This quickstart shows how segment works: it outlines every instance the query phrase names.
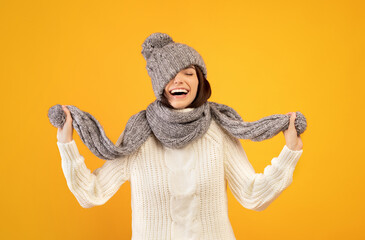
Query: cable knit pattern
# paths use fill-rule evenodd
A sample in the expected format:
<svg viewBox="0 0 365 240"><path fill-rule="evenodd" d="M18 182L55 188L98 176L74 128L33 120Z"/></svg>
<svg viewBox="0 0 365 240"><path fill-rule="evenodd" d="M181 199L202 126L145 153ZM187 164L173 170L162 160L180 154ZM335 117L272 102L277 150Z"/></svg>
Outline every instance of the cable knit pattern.
<svg viewBox="0 0 365 240"><path fill-rule="evenodd" d="M104 204L113 196L124 182L128 180L131 185L132 229L132 239L136 240L145 239L151 240L174 239L229 239L235 239L228 215L227 188L228 183L232 193L244 208L261 211L269 206L292 181L294 169L303 151L292 151L285 144L278 157L273 158L270 165L266 167L263 173L256 173L249 161L239 139L231 136L213 119L208 130L202 137L195 140L182 149L171 149L163 146L154 135L150 135L146 141L137 152L127 157L105 162L103 166L92 172L86 167L83 156L79 153L74 140L68 143L57 143L59 148L62 160L62 167L68 186L82 207L88 208Z"/></svg>
<svg viewBox="0 0 365 240"><path fill-rule="evenodd" d="M165 155L165 159L166 165L169 170L168 177L168 183L171 194L170 199L170 213L173 221L172 224L171 235L172 239L199 239L200 227L200 221L198 220L199 206L200 201L197 192L196 159L194 155L194 150L193 145L189 145L181 149L174 149L166 148Z"/></svg>

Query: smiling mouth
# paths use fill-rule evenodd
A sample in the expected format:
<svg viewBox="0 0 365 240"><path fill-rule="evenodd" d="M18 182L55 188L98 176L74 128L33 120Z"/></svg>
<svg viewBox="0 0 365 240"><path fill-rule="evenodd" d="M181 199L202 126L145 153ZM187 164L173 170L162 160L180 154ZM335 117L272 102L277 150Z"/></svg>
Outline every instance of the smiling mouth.
<svg viewBox="0 0 365 240"><path fill-rule="evenodd" d="M189 93L189 91L185 92L175 92L173 93L169 92L169 93L174 99L178 99L185 98Z"/></svg>
<svg viewBox="0 0 365 240"><path fill-rule="evenodd" d="M169 92L172 96L176 97L174 96L183 96L188 94L189 92L189 90L185 89L174 89Z"/></svg>
<svg viewBox="0 0 365 240"><path fill-rule="evenodd" d="M186 95L189 93L181 92L176 92L174 93L169 93L173 96L179 96Z"/></svg>

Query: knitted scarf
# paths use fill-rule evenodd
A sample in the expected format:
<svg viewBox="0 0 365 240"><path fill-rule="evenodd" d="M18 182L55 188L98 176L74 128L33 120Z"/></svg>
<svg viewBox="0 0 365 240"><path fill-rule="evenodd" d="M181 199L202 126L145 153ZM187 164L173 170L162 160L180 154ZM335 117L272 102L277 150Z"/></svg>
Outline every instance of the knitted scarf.
<svg viewBox="0 0 365 240"><path fill-rule="evenodd" d="M253 141L260 141L268 139L289 128L290 116L283 114L277 114L265 117L257 121L251 122L245 122L234 109L226 105L208 101L202 105L187 112L181 111L176 111L163 105L158 99L148 105L146 109L139 112L130 117L124 130L115 144L107 137L102 126L92 115L87 112L82 111L73 105L66 105L71 114L73 127L76 130L84 144L99 158L106 160L111 160L134 153L147 139L151 133L165 146L171 148L181 148L204 135L207 131L213 118L230 134L239 139L249 139ZM62 128L66 119L66 115L62 109L61 105L58 104L51 107L48 112L48 117L52 125L58 128ZM300 112L296 112L295 126L298 136L305 131L307 124L305 117Z"/></svg>

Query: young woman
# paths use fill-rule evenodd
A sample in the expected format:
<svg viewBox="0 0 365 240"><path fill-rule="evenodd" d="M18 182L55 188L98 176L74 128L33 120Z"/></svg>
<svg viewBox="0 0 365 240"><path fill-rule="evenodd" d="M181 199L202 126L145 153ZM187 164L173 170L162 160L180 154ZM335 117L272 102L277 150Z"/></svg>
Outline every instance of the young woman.
<svg viewBox="0 0 365 240"><path fill-rule="evenodd" d="M63 104L62 108L66 114L66 123L62 128L58 128L57 141L62 160L62 167L69 188L83 208L88 208L104 204L113 196L125 181L129 181L131 185L132 203L132 239L236 239L228 217L227 194L227 182L236 199L247 209L262 211L273 201L291 184L295 166L303 151L303 145L294 125L295 113L288 113L290 120L289 128L283 132L286 142L279 156L272 159L271 164L266 167L263 173L255 173L238 138L231 135L216 119L212 118L203 134L189 141L182 147L177 148L169 146L159 136L160 131L156 130L147 139L133 154L105 162L103 166L92 172L86 167L83 156L79 152L73 137L72 117L68 108ZM142 52L147 60L147 68L152 79L154 91L159 102L164 106L162 116L171 117L170 121L175 121L173 113L180 112L187 116L206 103L211 94L211 89L206 77L205 66L197 54L173 44L165 34L152 34L148 39L154 37L154 45ZM154 55L154 48L167 46L166 41L174 53L179 52L180 58L169 58L159 52ZM180 142L185 141L187 137L179 138L181 131L168 132ZM115 145L119 146L123 140L123 133ZM174 75L163 82L162 78L169 74ZM161 132L169 127L161 123ZM158 61L150 56L161 57ZM189 131L195 130L188 124ZM180 59L186 59L175 64ZM159 67L158 71L154 67Z"/></svg>

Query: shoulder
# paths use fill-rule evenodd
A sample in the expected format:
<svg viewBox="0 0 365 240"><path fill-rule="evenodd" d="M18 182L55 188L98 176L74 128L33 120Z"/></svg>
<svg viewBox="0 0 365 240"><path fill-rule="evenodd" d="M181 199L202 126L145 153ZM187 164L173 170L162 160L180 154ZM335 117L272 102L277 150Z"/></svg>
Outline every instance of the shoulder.
<svg viewBox="0 0 365 240"><path fill-rule="evenodd" d="M214 119L212 119L211 124L207 132L207 134L212 136L213 137L221 139L232 138L237 139L222 126Z"/></svg>
<svg viewBox="0 0 365 240"><path fill-rule="evenodd" d="M219 139L219 143L220 143L222 148L225 149L230 149L238 147L242 148L241 140L233 135L222 126L215 120L213 118L212 123L207 134L217 139Z"/></svg>
<svg viewBox="0 0 365 240"><path fill-rule="evenodd" d="M203 138L207 138L212 140L216 143L220 145L222 148L227 141L230 142L238 140L239 141L238 139L233 136L225 129L214 119L213 118L207 132L204 134Z"/></svg>

